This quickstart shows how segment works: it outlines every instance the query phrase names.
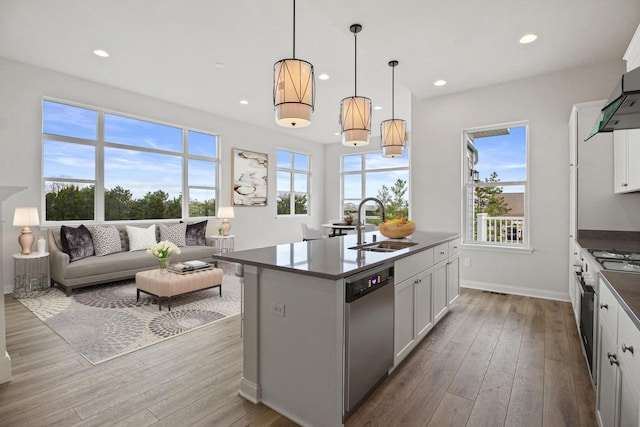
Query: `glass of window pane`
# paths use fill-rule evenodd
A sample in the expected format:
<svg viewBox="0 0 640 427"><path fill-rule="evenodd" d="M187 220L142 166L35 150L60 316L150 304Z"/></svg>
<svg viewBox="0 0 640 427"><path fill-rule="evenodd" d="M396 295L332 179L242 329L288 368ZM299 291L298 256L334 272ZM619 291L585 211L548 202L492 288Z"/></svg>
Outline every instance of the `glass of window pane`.
<svg viewBox="0 0 640 427"><path fill-rule="evenodd" d="M216 194L215 190L199 189L195 189L189 188L189 216L191 217L216 216Z"/></svg>
<svg viewBox="0 0 640 427"><path fill-rule="evenodd" d="M282 168L291 169L292 167L292 163L291 152L283 150L277 150L277 166L278 168Z"/></svg>
<svg viewBox="0 0 640 427"><path fill-rule="evenodd" d="M394 158L384 158L379 151L372 153L367 153L365 156L365 168L368 170L383 169L403 167L408 167L408 151L409 150L405 149L402 157Z"/></svg>
<svg viewBox="0 0 640 427"><path fill-rule="evenodd" d="M213 157L217 157L217 136L189 130L188 133L188 153L191 155L195 155Z"/></svg>
<svg viewBox="0 0 640 427"><path fill-rule="evenodd" d="M188 180L189 186L200 186L215 187L216 183L216 162L200 160L188 159Z"/></svg>
<svg viewBox="0 0 640 427"><path fill-rule="evenodd" d="M182 218L182 161L180 156L176 156L107 147L104 154L105 170L105 219L169 219ZM110 193L118 196L117 203L110 203ZM121 215L134 216L133 218L122 218Z"/></svg>
<svg viewBox="0 0 640 427"><path fill-rule="evenodd" d="M301 154L295 153L294 154L294 170L308 171L309 169L309 156Z"/></svg>
<svg viewBox="0 0 640 427"><path fill-rule="evenodd" d="M49 178L69 178L89 180L95 180L95 174L96 148L92 145L88 145L57 141L45 140L43 144L43 161L44 177Z"/></svg>
<svg viewBox="0 0 640 427"><path fill-rule="evenodd" d="M358 174L353 175L343 175L343 189L344 199L362 199L362 175Z"/></svg>
<svg viewBox="0 0 640 427"><path fill-rule="evenodd" d="M294 176L294 191L298 193L307 193L308 191L308 175L304 174L295 173Z"/></svg>
<svg viewBox="0 0 640 427"><path fill-rule="evenodd" d="M182 152L182 130L179 128L122 116L111 114L105 114L105 141L115 143L138 147L175 152Z"/></svg>
<svg viewBox="0 0 640 427"><path fill-rule="evenodd" d="M307 214L308 212L308 199L307 194L301 194L297 193L295 194L294 203L294 209L295 214Z"/></svg>
<svg viewBox="0 0 640 427"><path fill-rule="evenodd" d="M97 140L97 111L68 105L50 101L43 101L43 133L93 140Z"/></svg>
<svg viewBox="0 0 640 427"><path fill-rule="evenodd" d="M507 134L485 137L478 137L473 140L473 145L478 153L478 162L472 167L479 172L479 177L480 181L499 181L503 182L512 181L526 181L526 126L520 126L507 129Z"/></svg>
<svg viewBox="0 0 640 427"><path fill-rule="evenodd" d="M277 192L277 215L287 215L291 214L291 193L287 192Z"/></svg>
<svg viewBox="0 0 640 427"><path fill-rule="evenodd" d="M90 220L94 220L94 211L95 201L94 192L95 184L80 184L76 182L52 181L45 181L45 215L46 221L59 221Z"/></svg>
<svg viewBox="0 0 640 427"><path fill-rule="evenodd" d="M291 187L291 173L282 171L278 171L277 174L277 191L280 192L289 192L292 190Z"/></svg>
<svg viewBox="0 0 640 427"><path fill-rule="evenodd" d="M343 156L343 172L362 171L362 157L361 153L356 155L351 155Z"/></svg>

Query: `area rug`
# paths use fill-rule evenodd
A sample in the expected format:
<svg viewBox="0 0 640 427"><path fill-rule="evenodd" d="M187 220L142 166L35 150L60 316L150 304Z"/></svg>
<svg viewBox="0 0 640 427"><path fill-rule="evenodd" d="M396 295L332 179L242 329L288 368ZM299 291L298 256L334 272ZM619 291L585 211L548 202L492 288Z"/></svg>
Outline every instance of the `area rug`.
<svg viewBox="0 0 640 427"><path fill-rule="evenodd" d="M154 297L141 293L140 300L136 302L136 288L134 279L75 290L71 296L67 297L64 292L56 288L33 292L18 300L90 362L95 365L143 348L210 324L240 313L240 280L225 268L221 297L217 288L209 289L171 298L171 310L169 312L165 301L160 312Z"/></svg>

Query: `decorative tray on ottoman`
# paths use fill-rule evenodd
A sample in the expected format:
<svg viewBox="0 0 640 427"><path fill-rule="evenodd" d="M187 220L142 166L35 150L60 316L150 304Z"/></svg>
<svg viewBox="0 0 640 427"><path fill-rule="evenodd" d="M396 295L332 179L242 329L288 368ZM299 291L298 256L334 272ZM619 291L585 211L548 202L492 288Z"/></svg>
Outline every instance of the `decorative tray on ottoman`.
<svg viewBox="0 0 640 427"><path fill-rule="evenodd" d="M215 265L200 261L186 261L186 262L174 264L169 267L168 270L173 273L180 274L189 274L200 271L214 269Z"/></svg>

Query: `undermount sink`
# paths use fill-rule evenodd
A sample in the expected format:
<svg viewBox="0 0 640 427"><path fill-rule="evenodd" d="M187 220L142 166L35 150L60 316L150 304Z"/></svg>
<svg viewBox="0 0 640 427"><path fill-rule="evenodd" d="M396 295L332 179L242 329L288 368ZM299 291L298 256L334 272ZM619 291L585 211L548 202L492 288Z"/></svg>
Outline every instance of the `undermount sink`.
<svg viewBox="0 0 640 427"><path fill-rule="evenodd" d="M392 252L403 249L419 244L415 242L397 241L388 240L386 241L377 242L356 246L350 247L349 249L368 251L375 252Z"/></svg>

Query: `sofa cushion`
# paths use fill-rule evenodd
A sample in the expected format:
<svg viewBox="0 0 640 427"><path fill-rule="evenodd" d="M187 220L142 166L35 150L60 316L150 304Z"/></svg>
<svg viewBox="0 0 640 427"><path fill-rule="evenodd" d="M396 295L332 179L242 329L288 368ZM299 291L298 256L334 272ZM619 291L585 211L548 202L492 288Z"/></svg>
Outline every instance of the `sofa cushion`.
<svg viewBox="0 0 640 427"><path fill-rule="evenodd" d="M157 243L156 236L156 228L155 224L153 224L146 228L135 227L127 225L126 228L129 241L129 251L144 250L149 248Z"/></svg>
<svg viewBox="0 0 640 427"><path fill-rule="evenodd" d="M69 255L69 261L72 262L95 254L91 233L83 224L76 228L66 226L62 225L61 228L61 236L62 250Z"/></svg>
<svg viewBox="0 0 640 427"><path fill-rule="evenodd" d="M174 225L168 226L164 224L159 224L160 234L160 241L168 241L174 243L177 247L182 247L186 246L186 235L187 223L180 223Z"/></svg>
<svg viewBox="0 0 640 427"><path fill-rule="evenodd" d="M95 253L96 256L102 256L114 253L121 252L122 248L119 230L114 226L91 226L89 229L91 233L93 241Z"/></svg>
<svg viewBox="0 0 640 427"><path fill-rule="evenodd" d="M186 246L202 246L206 245L206 238L207 220L206 220L196 223L187 224L186 229Z"/></svg>

